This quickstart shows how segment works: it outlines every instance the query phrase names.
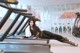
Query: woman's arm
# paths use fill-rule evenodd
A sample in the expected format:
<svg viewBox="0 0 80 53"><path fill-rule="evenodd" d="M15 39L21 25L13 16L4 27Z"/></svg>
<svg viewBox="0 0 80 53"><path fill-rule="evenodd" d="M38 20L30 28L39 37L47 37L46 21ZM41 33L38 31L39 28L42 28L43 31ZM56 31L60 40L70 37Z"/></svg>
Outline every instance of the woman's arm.
<svg viewBox="0 0 80 53"><path fill-rule="evenodd" d="M36 37L39 38L41 37L41 29L40 31L39 27L37 27Z"/></svg>
<svg viewBox="0 0 80 53"><path fill-rule="evenodd" d="M37 32L36 37L39 38L39 32Z"/></svg>

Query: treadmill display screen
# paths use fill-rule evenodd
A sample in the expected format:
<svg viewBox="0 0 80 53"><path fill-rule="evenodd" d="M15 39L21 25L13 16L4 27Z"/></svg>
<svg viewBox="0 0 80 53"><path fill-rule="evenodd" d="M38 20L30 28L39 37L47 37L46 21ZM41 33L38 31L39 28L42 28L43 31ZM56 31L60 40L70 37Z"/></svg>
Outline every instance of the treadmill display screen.
<svg viewBox="0 0 80 53"><path fill-rule="evenodd" d="M16 0L0 0L0 2L10 4L18 4L18 1Z"/></svg>
<svg viewBox="0 0 80 53"><path fill-rule="evenodd" d="M11 2L12 3L16 1L14 0L6 0L7 2Z"/></svg>

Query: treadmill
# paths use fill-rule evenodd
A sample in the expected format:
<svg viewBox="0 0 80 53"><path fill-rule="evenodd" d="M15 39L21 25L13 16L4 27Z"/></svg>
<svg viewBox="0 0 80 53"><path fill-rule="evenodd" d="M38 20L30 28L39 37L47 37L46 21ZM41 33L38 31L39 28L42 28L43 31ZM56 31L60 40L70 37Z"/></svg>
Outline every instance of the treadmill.
<svg viewBox="0 0 80 53"><path fill-rule="evenodd" d="M9 27L8 28L4 33L0 39L0 49L1 49L1 52L4 52L4 53L51 53L51 51L50 51L50 45L47 44L36 44L34 43L32 44L32 43L28 43L28 41L26 41L26 43L25 43L24 39L21 39L19 38L19 39L8 39L8 38L6 38L11 29L11 30L19 18L24 13L20 13L20 12L26 12L27 10L26 9L16 9L16 8L13 8L8 6L1 3L6 3L6 4L15 4L18 3L18 1L17 2L15 2L16 0L12 0L12 1L14 1L14 3L13 2L11 2L11 0L10 0L10 3L9 0L1 0L0 2L1 2L0 5L0 6L8 9L8 11L2 20L1 20L1 22L0 22L0 30L4 25L8 18L8 19L12 12L17 13L18 14ZM16 29L18 28L18 26L20 26L21 25L21 21L20 24L18 25ZM24 16L24 18L26 17ZM22 20L24 20L23 18ZM27 40L26 38L25 40ZM26 22L27 23L28 21ZM16 41L18 41L16 42ZM21 41L23 41L21 42ZM30 15L29 15L30 16ZM23 22L23 21L22 21ZM8 40L9 40L9 41ZM19 41L20 41L20 42Z"/></svg>

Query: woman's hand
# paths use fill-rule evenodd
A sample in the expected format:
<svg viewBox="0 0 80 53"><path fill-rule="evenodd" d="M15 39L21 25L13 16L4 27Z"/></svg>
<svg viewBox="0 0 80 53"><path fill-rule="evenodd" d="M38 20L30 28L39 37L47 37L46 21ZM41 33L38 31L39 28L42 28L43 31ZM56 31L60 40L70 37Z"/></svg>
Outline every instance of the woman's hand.
<svg viewBox="0 0 80 53"><path fill-rule="evenodd" d="M33 37L32 39L37 39L37 37Z"/></svg>

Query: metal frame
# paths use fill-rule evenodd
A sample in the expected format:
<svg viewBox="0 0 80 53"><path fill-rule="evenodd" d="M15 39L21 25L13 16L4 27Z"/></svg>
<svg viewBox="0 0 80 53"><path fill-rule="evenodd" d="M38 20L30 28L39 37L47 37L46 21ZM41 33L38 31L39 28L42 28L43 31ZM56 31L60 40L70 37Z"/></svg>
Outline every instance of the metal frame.
<svg viewBox="0 0 80 53"><path fill-rule="evenodd" d="M77 15L77 16L75 20L73 28L72 35L80 38L80 28L78 27L78 23L80 20L80 13L79 12L75 14Z"/></svg>
<svg viewBox="0 0 80 53"><path fill-rule="evenodd" d="M25 9L20 9L12 8L8 6L1 4L0 5L1 7L9 9L8 10L6 14L2 20L1 19L0 25L0 29L1 29L11 14L13 12L18 11L23 12L27 12L27 10Z"/></svg>
<svg viewBox="0 0 80 53"><path fill-rule="evenodd" d="M21 34L21 33L26 25L28 26L28 23L30 19L28 19L22 27L18 33L18 35Z"/></svg>
<svg viewBox="0 0 80 53"><path fill-rule="evenodd" d="M0 23L0 30L2 27L10 16L12 12L12 10L8 10L6 14L3 18Z"/></svg>
<svg viewBox="0 0 80 53"><path fill-rule="evenodd" d="M11 35L14 35L17 31L23 22L25 20L26 16L24 16L16 28L12 33Z"/></svg>
<svg viewBox="0 0 80 53"><path fill-rule="evenodd" d="M3 35L0 40L1 41L3 41L6 37L14 25L17 21L21 14L19 13L17 16L8 28Z"/></svg>

